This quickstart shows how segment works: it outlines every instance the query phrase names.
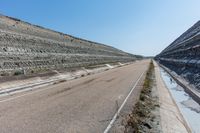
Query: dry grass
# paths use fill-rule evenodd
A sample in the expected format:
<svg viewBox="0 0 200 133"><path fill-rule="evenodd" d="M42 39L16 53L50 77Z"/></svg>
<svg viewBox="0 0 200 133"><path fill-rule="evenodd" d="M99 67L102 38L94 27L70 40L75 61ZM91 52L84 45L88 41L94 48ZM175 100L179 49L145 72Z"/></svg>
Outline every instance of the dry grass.
<svg viewBox="0 0 200 133"><path fill-rule="evenodd" d="M151 61L147 72L146 75L139 99L139 100L135 105L134 109L130 115L129 113L129 117L127 121L127 125L126 128L128 129L132 128L133 131L131 132L137 133L147 132L151 132L152 127L151 120L152 122L155 116L151 113L155 108L155 107L159 106L155 100L152 96L151 94L153 83L154 85L154 66L152 61ZM130 132L126 130L125 132Z"/></svg>

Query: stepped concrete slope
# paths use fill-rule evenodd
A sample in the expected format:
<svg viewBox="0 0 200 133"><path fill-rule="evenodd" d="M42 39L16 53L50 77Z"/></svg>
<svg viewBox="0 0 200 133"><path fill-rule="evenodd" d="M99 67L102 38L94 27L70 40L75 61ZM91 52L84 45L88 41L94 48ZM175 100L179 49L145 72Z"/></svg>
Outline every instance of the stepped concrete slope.
<svg viewBox="0 0 200 133"><path fill-rule="evenodd" d="M158 55L157 54L156 58L159 62L161 64L173 71L177 74L183 78L191 84L194 85L197 90L200 91L200 21L199 21L195 24L178 38L171 44L166 48Z"/></svg>
<svg viewBox="0 0 200 133"><path fill-rule="evenodd" d="M54 31L38 26L27 23L17 19L1 15L0 16L0 71L1 75L11 74L28 73L34 73L40 71L56 69L71 68L108 63L121 62L129 62L133 61L139 57L124 52L115 48L102 44L78 38L58 32Z"/></svg>

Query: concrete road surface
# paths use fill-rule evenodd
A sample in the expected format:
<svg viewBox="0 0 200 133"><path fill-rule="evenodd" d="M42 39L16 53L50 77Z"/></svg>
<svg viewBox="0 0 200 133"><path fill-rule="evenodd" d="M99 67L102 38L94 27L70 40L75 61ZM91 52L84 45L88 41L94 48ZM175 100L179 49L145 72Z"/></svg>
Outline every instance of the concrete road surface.
<svg viewBox="0 0 200 133"><path fill-rule="evenodd" d="M149 61L147 60L136 62L130 65L117 68L111 70L74 80L53 85L29 92L12 96L8 96L0 99L0 133L94 133L103 132L106 128L117 110L116 103L120 106L134 85L137 80L143 72L147 70L148 65Z"/></svg>

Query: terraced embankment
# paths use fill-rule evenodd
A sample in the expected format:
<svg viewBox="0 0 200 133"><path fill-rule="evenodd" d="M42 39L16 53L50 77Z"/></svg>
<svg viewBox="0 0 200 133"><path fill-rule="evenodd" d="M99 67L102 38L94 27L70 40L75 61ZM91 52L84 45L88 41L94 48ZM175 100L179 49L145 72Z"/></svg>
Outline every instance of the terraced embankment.
<svg viewBox="0 0 200 133"><path fill-rule="evenodd" d="M159 62L161 64L173 71L175 72L191 84L194 85L197 90L200 91L200 21L199 21L189 29L178 38L171 44L166 48L158 55L157 54L156 58Z"/></svg>
<svg viewBox="0 0 200 133"><path fill-rule="evenodd" d="M127 62L134 61L138 57L124 52L115 48L106 45L93 42L78 38L58 32L53 31L45 28L27 23L17 19L4 16L0 14L0 70L1 76L8 75L15 75L27 73L34 73L42 71L50 70L54 69L73 68L94 65L107 63L120 62Z"/></svg>

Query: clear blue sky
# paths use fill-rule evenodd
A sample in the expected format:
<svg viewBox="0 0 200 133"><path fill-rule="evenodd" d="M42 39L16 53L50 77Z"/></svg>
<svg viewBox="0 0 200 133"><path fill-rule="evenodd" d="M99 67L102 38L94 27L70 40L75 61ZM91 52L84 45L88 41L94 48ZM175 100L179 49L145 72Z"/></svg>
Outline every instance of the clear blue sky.
<svg viewBox="0 0 200 133"><path fill-rule="evenodd" d="M134 54L149 55L156 55L167 46L175 39L186 30L200 19L200 0L0 0L0 13L10 16L15 17L28 22L46 27L55 30L83 38L113 46L120 49Z"/></svg>

